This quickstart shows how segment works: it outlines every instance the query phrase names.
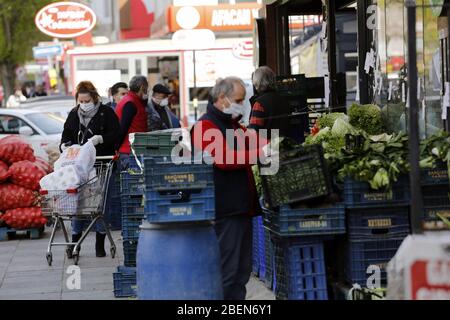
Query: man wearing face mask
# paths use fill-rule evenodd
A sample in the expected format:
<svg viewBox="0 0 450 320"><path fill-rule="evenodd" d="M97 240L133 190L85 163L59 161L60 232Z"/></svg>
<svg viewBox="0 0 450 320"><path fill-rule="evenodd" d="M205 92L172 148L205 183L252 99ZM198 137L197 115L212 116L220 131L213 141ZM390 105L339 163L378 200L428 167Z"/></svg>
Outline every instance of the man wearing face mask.
<svg viewBox="0 0 450 320"><path fill-rule="evenodd" d="M175 115L171 111L169 107L169 96L171 93L168 88L161 84L156 84L152 90L153 92L152 97L149 101L147 107L147 112L149 113L148 124L150 131L170 129L173 128L180 128L181 126L179 121Z"/></svg>
<svg viewBox="0 0 450 320"><path fill-rule="evenodd" d="M128 94L121 99L116 108L116 112L119 118L121 130L120 130L119 149L121 166L121 170L126 170L129 166L132 160L130 156L131 152L131 146L129 140L129 134L139 132L148 132L148 113L146 109L146 102L148 99L148 93L149 85L146 77L142 76L135 76L130 81Z"/></svg>
<svg viewBox="0 0 450 320"><path fill-rule="evenodd" d="M238 133L247 131L239 123L244 111L244 101L246 93L245 84L241 79L234 77L229 77L218 81L212 91L212 98L207 107L207 111L194 126L191 132L192 143L194 150L208 150L211 142L209 135L214 135L213 142L222 138L223 150L211 149L214 162L215 204L216 215L215 230L220 244L222 271L222 279L225 299L244 300L246 296L246 286L252 270L252 216L260 213L261 209L258 204L256 189L251 167L255 161L250 154L249 146L245 143L239 144L239 139L244 136ZM227 138L227 134L234 134L237 143L232 144ZM243 164L236 159L246 159ZM228 163L228 158L235 159ZM221 137L215 136L219 132Z"/></svg>

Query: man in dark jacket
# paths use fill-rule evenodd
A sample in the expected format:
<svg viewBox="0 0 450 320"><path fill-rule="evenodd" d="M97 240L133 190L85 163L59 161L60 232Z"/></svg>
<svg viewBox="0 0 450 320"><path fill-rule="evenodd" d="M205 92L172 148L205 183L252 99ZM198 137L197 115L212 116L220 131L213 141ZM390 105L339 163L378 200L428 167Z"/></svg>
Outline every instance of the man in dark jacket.
<svg viewBox="0 0 450 320"><path fill-rule="evenodd" d="M214 132L219 135L214 137L215 142L218 138L223 144L223 150L213 150L212 155L214 159L214 172L216 211L215 231L218 237L221 253L222 270L224 294L224 299L244 300L246 296L246 286L252 270L252 216L260 212L254 180L250 163L255 162L245 144L235 143L232 147L226 139L227 132L239 136L237 130L247 131L238 123L244 111L243 102L245 98L245 85L240 78L230 77L219 81L213 89L212 94L213 103L209 104L206 112L193 127L191 136L194 150L206 150L212 141L206 137ZM225 161L230 154L233 160L229 162ZM235 159L245 159L244 165Z"/></svg>
<svg viewBox="0 0 450 320"><path fill-rule="evenodd" d="M179 128L181 127L180 123L175 114L173 114L169 107L169 97L171 93L168 88L161 84L156 84L151 91L153 91L152 98L148 102L147 107L147 111L149 115L148 126L151 132L152 131L170 129L175 128Z"/></svg>
<svg viewBox="0 0 450 320"><path fill-rule="evenodd" d="M283 97L276 92L276 74L268 67L264 66L257 69L254 73L252 79L253 84L256 95L251 98L252 112L251 112L249 128L257 130L262 129L267 129L269 134L271 129L278 129L280 136L288 137L291 136L290 116L291 112L289 102Z"/></svg>

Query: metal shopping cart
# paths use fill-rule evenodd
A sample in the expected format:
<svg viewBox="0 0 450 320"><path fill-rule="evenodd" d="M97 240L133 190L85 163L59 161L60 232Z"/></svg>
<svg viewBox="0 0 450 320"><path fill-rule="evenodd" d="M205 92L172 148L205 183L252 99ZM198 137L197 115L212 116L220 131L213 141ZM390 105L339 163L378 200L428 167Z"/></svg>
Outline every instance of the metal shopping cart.
<svg viewBox="0 0 450 320"><path fill-rule="evenodd" d="M51 267L53 259L51 248L54 246L67 246L66 253L68 257L73 257L75 265L78 265L79 257L79 249L82 243L99 220L105 227L106 233L110 243L110 249L111 257L115 258L116 248L108 226L103 219L106 206L109 184L111 178L113 167L117 157L106 157L97 157L94 165L95 173L89 177L89 181L76 189L64 190L41 190L42 200L42 211L44 215L53 219L52 231L46 255L47 262ZM78 242L73 243L69 240L69 236L64 221L71 221L74 219L91 220L91 222L83 233ZM62 229L66 242L62 243L53 241L58 227Z"/></svg>

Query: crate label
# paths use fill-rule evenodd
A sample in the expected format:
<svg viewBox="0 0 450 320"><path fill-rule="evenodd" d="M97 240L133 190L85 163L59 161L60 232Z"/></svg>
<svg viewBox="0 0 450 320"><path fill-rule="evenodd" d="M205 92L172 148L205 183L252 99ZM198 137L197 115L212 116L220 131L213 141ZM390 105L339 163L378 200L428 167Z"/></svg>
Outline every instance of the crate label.
<svg viewBox="0 0 450 320"><path fill-rule="evenodd" d="M435 169L437 170L429 170L428 172L428 176L432 179L440 179L438 180L444 179L448 179L448 174L447 170L439 170Z"/></svg>
<svg viewBox="0 0 450 320"><path fill-rule="evenodd" d="M299 225L301 229L306 228L327 228L328 226L328 221L326 220L317 220L313 221L303 221L299 223Z"/></svg>
<svg viewBox="0 0 450 320"><path fill-rule="evenodd" d="M169 213L173 216L183 216L187 215L188 216L192 215L192 207L173 207L169 209Z"/></svg>
<svg viewBox="0 0 450 320"><path fill-rule="evenodd" d="M172 174L168 175L165 175L164 178L165 181L172 184L181 183L191 182L195 182L195 175L193 174Z"/></svg>
<svg viewBox="0 0 450 320"><path fill-rule="evenodd" d="M392 219L388 218L386 219L370 219L366 222L368 222L368 227L388 227L392 226Z"/></svg>
<svg viewBox="0 0 450 320"><path fill-rule="evenodd" d="M435 218L439 219L439 217L437 217L437 214L439 214L444 217L446 218L450 218L450 210L441 210L435 209L437 210L427 210L428 216L429 217L431 218Z"/></svg>
<svg viewBox="0 0 450 320"><path fill-rule="evenodd" d="M393 199L393 195L392 191L390 192L368 192L363 194L364 199L368 201L380 201L391 200Z"/></svg>

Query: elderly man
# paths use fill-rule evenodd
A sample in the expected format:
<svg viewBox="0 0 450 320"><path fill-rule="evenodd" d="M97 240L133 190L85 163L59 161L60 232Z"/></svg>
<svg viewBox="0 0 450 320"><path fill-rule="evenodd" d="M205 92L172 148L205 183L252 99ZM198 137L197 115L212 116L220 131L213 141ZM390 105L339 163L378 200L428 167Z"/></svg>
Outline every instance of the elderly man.
<svg viewBox="0 0 450 320"><path fill-rule="evenodd" d="M254 73L252 79L253 85L256 91L254 96L250 99L252 106L252 111L250 117L250 123L249 128L257 130L262 129L279 129L280 136L291 137L290 117L291 112L289 102L283 97L276 92L276 74L268 67L264 66L257 69Z"/></svg>
<svg viewBox="0 0 450 320"><path fill-rule="evenodd" d="M119 147L122 170L126 170L130 163L131 146L129 140L129 134L139 132L149 132L147 123L148 115L145 105L145 102L148 98L148 93L149 85L146 77L142 76L135 76L130 81L128 94L121 99L116 108L116 112L119 118L121 127L121 136L119 140L120 149Z"/></svg>
<svg viewBox="0 0 450 320"><path fill-rule="evenodd" d="M223 149L213 150L212 155L214 162L214 172L216 211L215 229L220 245L224 294L224 299L243 300L246 296L246 286L252 270L252 216L260 212L255 185L250 164L252 160L246 145L237 143L232 145L226 138L227 132L239 136L238 130L246 131L239 123L244 111L243 104L246 92L245 85L241 79L233 77L228 77L217 82L212 91L212 98L205 113L193 127L191 136L194 150L207 150L211 139L207 137L214 132L215 136L214 143L218 138L222 143ZM236 158L245 159L245 164L241 164ZM231 162L227 162L227 158L231 155Z"/></svg>
<svg viewBox="0 0 450 320"><path fill-rule="evenodd" d="M147 110L149 117L148 124L150 131L161 130L181 127L180 123L176 116L171 111L169 107L169 96L171 95L171 91L168 88L161 84L156 84L151 91L153 91L152 98L148 101Z"/></svg>

